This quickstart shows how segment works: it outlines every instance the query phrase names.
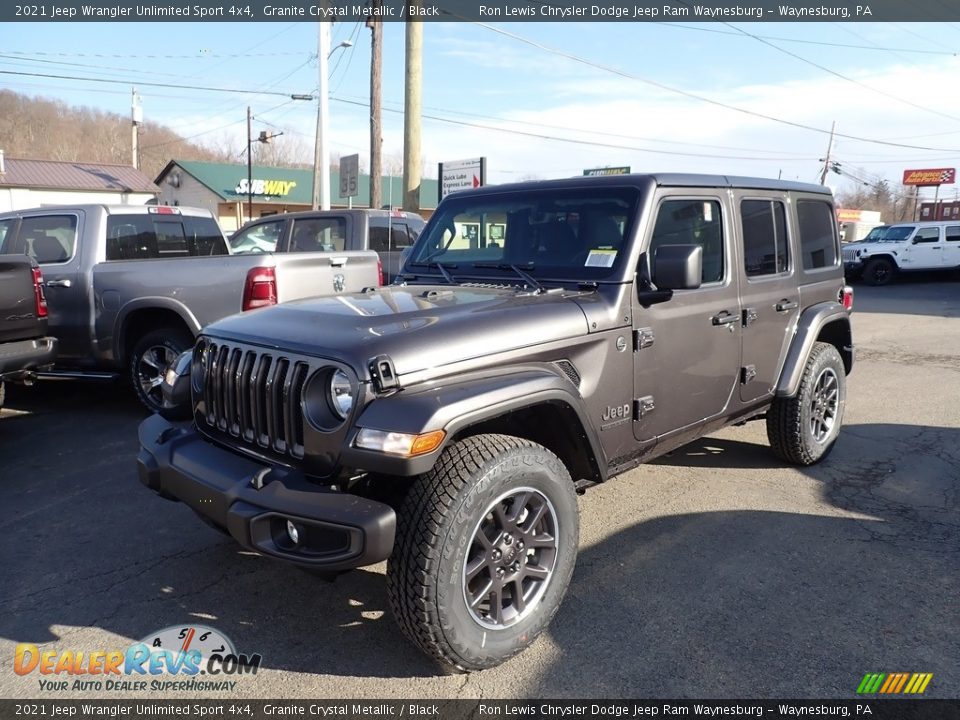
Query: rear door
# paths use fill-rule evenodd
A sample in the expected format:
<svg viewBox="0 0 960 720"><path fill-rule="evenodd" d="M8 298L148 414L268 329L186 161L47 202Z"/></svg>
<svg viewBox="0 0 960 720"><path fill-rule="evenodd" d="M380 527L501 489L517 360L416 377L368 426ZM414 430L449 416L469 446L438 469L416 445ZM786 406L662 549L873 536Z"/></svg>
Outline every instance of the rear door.
<svg viewBox="0 0 960 720"><path fill-rule="evenodd" d="M741 257L737 264L742 304L742 346L740 388L740 399L746 403L772 394L789 344L789 337L787 332L799 311L799 291L790 253L790 239L788 229L788 200L785 193L752 191L736 191L735 200L738 208Z"/></svg>
<svg viewBox="0 0 960 720"><path fill-rule="evenodd" d="M23 214L14 247L33 258L40 266L43 273L49 316L49 333L59 339L58 364L69 364L88 357L91 331L91 293L81 274L81 262L84 249L77 237L85 214L81 211L58 212L50 211L44 214ZM96 249L90 246L89 253Z"/></svg>
<svg viewBox="0 0 960 720"><path fill-rule="evenodd" d="M946 225L944 229L945 231L943 256L944 266L948 268L960 268L960 223L956 224Z"/></svg>
<svg viewBox="0 0 960 720"><path fill-rule="evenodd" d="M942 229L939 225L926 227L920 226L912 238L910 245L905 248L900 259L900 263L903 268L908 270L939 269L944 263Z"/></svg>
<svg viewBox="0 0 960 720"><path fill-rule="evenodd" d="M671 299L645 308L634 301L634 318L638 349L635 353L635 392L641 408L648 407L633 424L636 440L646 441L696 426L725 412L736 390L741 349L741 316L729 208L718 191L680 188L661 195L655 214L654 226L648 230L647 256L653 258L657 248L664 245L695 244L703 248L702 286L698 289L675 291Z"/></svg>

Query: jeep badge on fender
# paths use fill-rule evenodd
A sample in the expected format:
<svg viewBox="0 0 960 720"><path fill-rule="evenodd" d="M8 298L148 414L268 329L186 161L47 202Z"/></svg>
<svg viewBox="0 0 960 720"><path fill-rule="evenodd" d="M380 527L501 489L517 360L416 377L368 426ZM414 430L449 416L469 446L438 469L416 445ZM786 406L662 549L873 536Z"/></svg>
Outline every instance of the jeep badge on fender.
<svg viewBox="0 0 960 720"><path fill-rule="evenodd" d="M492 186L446 195L404 260L393 286L277 305L206 326L191 356L170 369L167 387L190 387L194 423L176 426L155 415L140 425L139 477L158 496L183 502L246 548L317 571L334 572L387 561L387 595L399 628L415 644L445 667L467 672L500 664L534 642L558 610L573 573L579 538L577 492L730 424L765 418L771 448L782 460L806 466L825 458L839 437L854 354L849 314L853 296L845 284L831 192L825 187L773 180L691 175L617 175Z"/></svg>

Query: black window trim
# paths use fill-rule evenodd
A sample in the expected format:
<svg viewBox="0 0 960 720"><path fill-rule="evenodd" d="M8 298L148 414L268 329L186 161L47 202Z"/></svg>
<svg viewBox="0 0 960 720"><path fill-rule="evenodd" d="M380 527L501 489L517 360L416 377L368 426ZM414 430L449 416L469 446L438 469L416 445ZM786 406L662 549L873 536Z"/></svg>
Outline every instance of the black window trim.
<svg viewBox="0 0 960 720"><path fill-rule="evenodd" d="M790 219L790 203L789 198L782 197L743 195L738 198L740 204L737 208L737 214L740 221L740 249L744 249L743 236L742 202L747 201L763 201L772 203L776 202L781 204L784 214L784 219L786 230L787 270L776 273L751 276L746 273L746 258L745 251L742 254L743 275L747 282L753 284L789 279L794 276L796 268L793 246L794 234Z"/></svg>

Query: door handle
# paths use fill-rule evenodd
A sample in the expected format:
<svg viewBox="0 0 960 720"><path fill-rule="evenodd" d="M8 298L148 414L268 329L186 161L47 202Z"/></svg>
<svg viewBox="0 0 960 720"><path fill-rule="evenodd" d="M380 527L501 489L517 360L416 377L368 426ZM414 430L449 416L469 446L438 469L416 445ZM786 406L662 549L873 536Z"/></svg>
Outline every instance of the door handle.
<svg viewBox="0 0 960 720"><path fill-rule="evenodd" d="M57 287L70 288L72 285L72 281L69 279L61 279L57 280L49 280L44 283L48 287Z"/></svg>
<svg viewBox="0 0 960 720"><path fill-rule="evenodd" d="M795 301L791 301L787 299L783 299L775 305L776 311L781 313L786 312L798 308L798 303Z"/></svg>
<svg viewBox="0 0 960 720"><path fill-rule="evenodd" d="M722 311L722 312L712 317L711 321L714 326L722 326L729 325L738 321L739 317L726 311Z"/></svg>

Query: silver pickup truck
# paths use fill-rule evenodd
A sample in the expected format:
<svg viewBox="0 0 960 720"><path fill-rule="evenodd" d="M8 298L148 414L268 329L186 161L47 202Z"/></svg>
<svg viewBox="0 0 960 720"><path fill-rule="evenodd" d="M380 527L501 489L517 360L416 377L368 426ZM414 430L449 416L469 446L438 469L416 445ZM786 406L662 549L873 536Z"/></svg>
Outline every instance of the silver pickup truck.
<svg viewBox="0 0 960 720"><path fill-rule="evenodd" d="M372 251L353 251L340 242L341 250L329 251L330 225L305 222L294 229L302 244L267 252L232 252L214 218L206 210L167 206L87 205L66 207L48 207L0 214L0 253L26 254L35 259L42 269L49 308L49 332L60 341L54 376L108 378L127 371L139 400L152 411L166 414L160 386L164 370L182 351L191 347L197 334L207 324L233 314L299 298L353 292L381 284L378 256Z"/></svg>

